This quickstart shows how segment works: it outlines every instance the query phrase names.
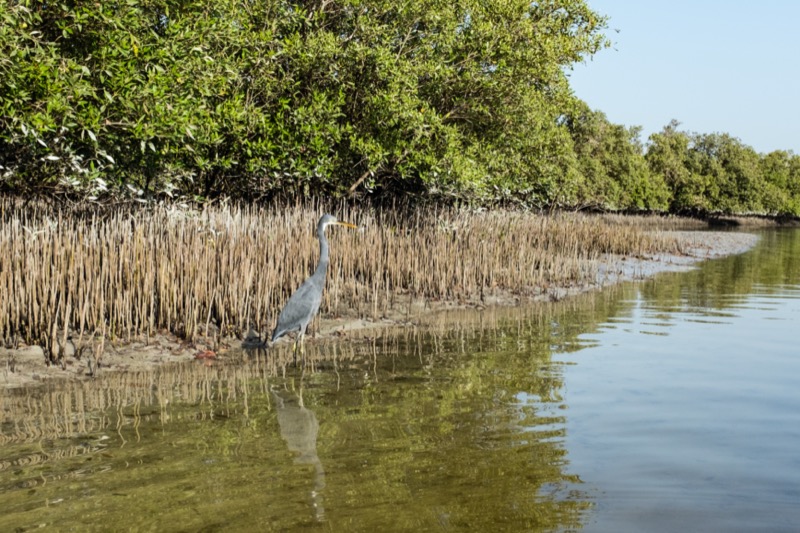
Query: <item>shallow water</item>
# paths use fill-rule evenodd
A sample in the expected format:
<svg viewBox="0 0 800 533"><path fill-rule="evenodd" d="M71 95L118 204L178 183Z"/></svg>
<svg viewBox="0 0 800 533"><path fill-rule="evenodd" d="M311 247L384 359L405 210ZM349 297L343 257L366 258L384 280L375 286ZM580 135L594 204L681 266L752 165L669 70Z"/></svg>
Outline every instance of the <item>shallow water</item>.
<svg viewBox="0 0 800 533"><path fill-rule="evenodd" d="M287 353L230 354L228 364L180 366L3 396L0 430L0 530L169 530L492 531L584 530L589 531L795 531L800 520L800 352L796 342L800 321L800 232L765 232L759 247L739 257L708 262L693 272L662 275L648 282L620 286L555 304L527 308L441 315L431 326L382 335L367 344L311 345L316 365L305 372L283 366Z"/></svg>
<svg viewBox="0 0 800 533"><path fill-rule="evenodd" d="M598 331L582 335L579 342L590 346L568 359L576 364L564 368L565 399L569 406L566 446L569 450L570 470L580 475L595 507L586 517L587 531L797 531L800 526L800 334L800 232L766 232L759 247L743 256L710 262L689 274L665 276L637 287L623 298L625 311L603 324Z"/></svg>

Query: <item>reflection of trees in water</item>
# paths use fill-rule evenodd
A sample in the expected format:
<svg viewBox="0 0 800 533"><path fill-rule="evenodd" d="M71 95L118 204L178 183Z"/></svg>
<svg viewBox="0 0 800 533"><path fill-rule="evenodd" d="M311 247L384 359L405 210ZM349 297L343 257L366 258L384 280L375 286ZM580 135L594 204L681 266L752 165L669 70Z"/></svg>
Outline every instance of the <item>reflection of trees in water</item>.
<svg viewBox="0 0 800 533"><path fill-rule="evenodd" d="M690 272L678 274L661 274L657 280L642 284L642 296L649 304L668 309L679 309L685 306L722 310L733 308L741 303L737 296L743 297L755 293L767 294L780 290L787 285L800 286L800 230L792 229L761 231L761 241L747 253L701 264Z"/></svg>
<svg viewBox="0 0 800 533"><path fill-rule="evenodd" d="M280 435L297 462L315 469L311 499L316 518L345 526L356 512L363 529L384 524L389 515L398 529L436 523L487 529L493 526L555 529L578 528L589 504L576 476L568 472L562 375L550 354L581 347L578 337L606 319L618 304L612 293L603 291L558 303L519 309L498 309L437 315L429 325L390 331L366 330L369 342L311 342L306 348L310 366L305 373L303 396L286 386L301 370L285 366L292 359L288 348L250 353L232 353L217 366L181 365L137 373L109 374L93 381L7 395L4 399L0 443L16 446L46 441L45 453L32 456L57 476L61 455L103 453L113 446L121 457L159 440L153 435L173 426L192 433L182 438L220 456L256 455L258 460L245 468L263 470L270 481L265 486L241 487L241 471L214 470L215 498L258 498L280 503L286 471L296 478L298 469L284 469L277 461L278 454L259 455L258 451ZM226 503L226 516L238 519L247 501Z"/></svg>

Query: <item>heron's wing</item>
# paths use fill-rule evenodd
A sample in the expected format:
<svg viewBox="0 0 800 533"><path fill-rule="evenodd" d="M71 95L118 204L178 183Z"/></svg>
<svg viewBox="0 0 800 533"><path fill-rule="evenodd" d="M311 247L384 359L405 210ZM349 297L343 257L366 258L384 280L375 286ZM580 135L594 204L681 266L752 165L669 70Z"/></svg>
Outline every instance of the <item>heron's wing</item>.
<svg viewBox="0 0 800 533"><path fill-rule="evenodd" d="M304 331L310 321L318 310L321 303L323 286L313 275L305 281L292 295L279 315L277 325L272 337L273 341L288 332L296 330Z"/></svg>

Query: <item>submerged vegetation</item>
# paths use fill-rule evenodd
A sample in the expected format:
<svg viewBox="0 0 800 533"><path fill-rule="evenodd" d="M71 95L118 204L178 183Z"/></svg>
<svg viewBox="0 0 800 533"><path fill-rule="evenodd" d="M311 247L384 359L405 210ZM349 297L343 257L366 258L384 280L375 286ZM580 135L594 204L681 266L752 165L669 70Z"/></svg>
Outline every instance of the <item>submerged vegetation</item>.
<svg viewBox="0 0 800 533"><path fill-rule="evenodd" d="M87 387L82 382L66 382L63 387L54 387L35 395L36 399L22 389L5 397L0 422L30 418L27 424L1 426L5 431L0 433L0 445L37 442L43 437L52 440L66 437L74 432L91 433L114 427L114 421L104 418L83 418L93 411L123 413L124 419L119 424L133 426L136 416L153 417L160 423L170 423L169 413L152 406L174 407L179 400L208 410L204 416L212 419L215 406L225 411L227 402L237 402L259 390L266 392L284 375L285 365L291 362L291 350L283 349L266 354L256 351L249 355L234 351L229 359L209 366L201 364L164 365L154 370L110 374L95 387ZM513 338L498 332L501 328L524 331L534 344L531 348L538 355L555 346L564 351L576 343L577 336L592 328L620 303L610 295L619 289L615 288L610 292L592 292L551 305L537 305L524 308L492 308L481 314L467 312L439 313L423 328L388 327L389 335L382 335L372 343L349 343L323 342L309 345L309 365L339 365L365 369L368 374L378 353L411 354L409 358L425 364L446 366L450 363L437 358L441 351L462 354L480 338L482 349L507 350ZM58 419L64 412L57 406L85 405L87 410L66 421ZM552 386L536 389L543 398L553 398L563 384L557 380ZM474 379L477 373L469 365L458 370L465 380ZM447 396L456 396L463 386L461 381L451 381L454 388ZM430 348L423 354L416 354L413 349L423 343ZM476 382L467 389L481 392L484 384ZM144 409L135 414L136 406Z"/></svg>
<svg viewBox="0 0 800 533"><path fill-rule="evenodd" d="M1 202L0 246L5 256L0 274L0 333L7 346L20 341L41 344L52 361L60 360L70 336L78 348L107 339L125 339L167 331L192 340L199 336L242 335L252 328L263 330L271 327L290 290L313 270L318 252L312 229L323 207L309 203L286 209L222 206L194 210L162 207L83 211L37 204L33 206L6 199ZM468 211L434 207L409 211L367 209L342 205L335 209L342 219L358 224L361 231L330 235L332 249L329 279L321 311L338 315L356 310L362 317L379 318L395 306L421 298L433 300L478 301L499 293L530 295L545 292L551 287L595 283L598 262L605 253L634 254L676 250L676 241L644 232L631 223L573 214L540 216L514 211Z"/></svg>
<svg viewBox="0 0 800 533"><path fill-rule="evenodd" d="M409 508L399 519L382 508L388 498L393 509L414 483L414 501L437 502L450 497L449 520L482 530L494 530L501 524L531 523L531 529L577 529L589 503L579 497L580 481L566 466L562 441L567 389L553 349L574 345L620 303L598 291L569 301L520 309L492 309L470 320L446 314L425 328L407 328L369 343L323 343L309 345L311 362L337 371L287 374L279 350L245 355L237 352L212 367L199 364L166 365L144 372L110 373L101 380L73 382L3 395L0 413L0 484L5 511L0 519L0 529L67 523L151 527L153 512L130 513L130 503L117 496L124 489L128 499L136 497L137 509L156 509L174 495L205 503L201 512L185 512L186 504L155 513L160 521L179 522L187 529L201 529L213 521L235 530L303 528L324 507L326 527L333 530L373 531L389 515L395 530L429 530L441 525L436 514ZM463 498L463 487L443 492L442 477L449 481L459 475L479 496ZM252 504L253 485L269 476L271 499ZM525 481L500 479L484 484L504 465L525 473ZM523 388L536 402L527 403L522 426L519 396L496 392ZM355 524L348 509L377 508L373 515L362 514ZM47 505L63 495L71 505ZM83 483L84 491L68 490L75 482ZM535 424L545 424L536 434L528 429ZM487 457L484 445L489 439L493 449ZM554 494L553 485L569 487Z"/></svg>

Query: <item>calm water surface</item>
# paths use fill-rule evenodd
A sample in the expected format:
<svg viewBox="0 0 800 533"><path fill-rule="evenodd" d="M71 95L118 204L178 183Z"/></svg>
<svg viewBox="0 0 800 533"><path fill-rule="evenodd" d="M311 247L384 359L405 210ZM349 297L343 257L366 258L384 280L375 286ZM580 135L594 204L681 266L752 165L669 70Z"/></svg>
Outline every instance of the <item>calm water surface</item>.
<svg viewBox="0 0 800 533"><path fill-rule="evenodd" d="M800 524L800 248L800 231L765 232L758 247L742 256L710 262L693 271L617 287L554 305L445 315L429 327L382 335L369 344L312 345L324 357L306 373L281 365L287 354L230 354L228 364L178 366L148 373L111 376L92 382L0 397L0 531L52 530L217 531L280 530L383 531L797 531Z"/></svg>

